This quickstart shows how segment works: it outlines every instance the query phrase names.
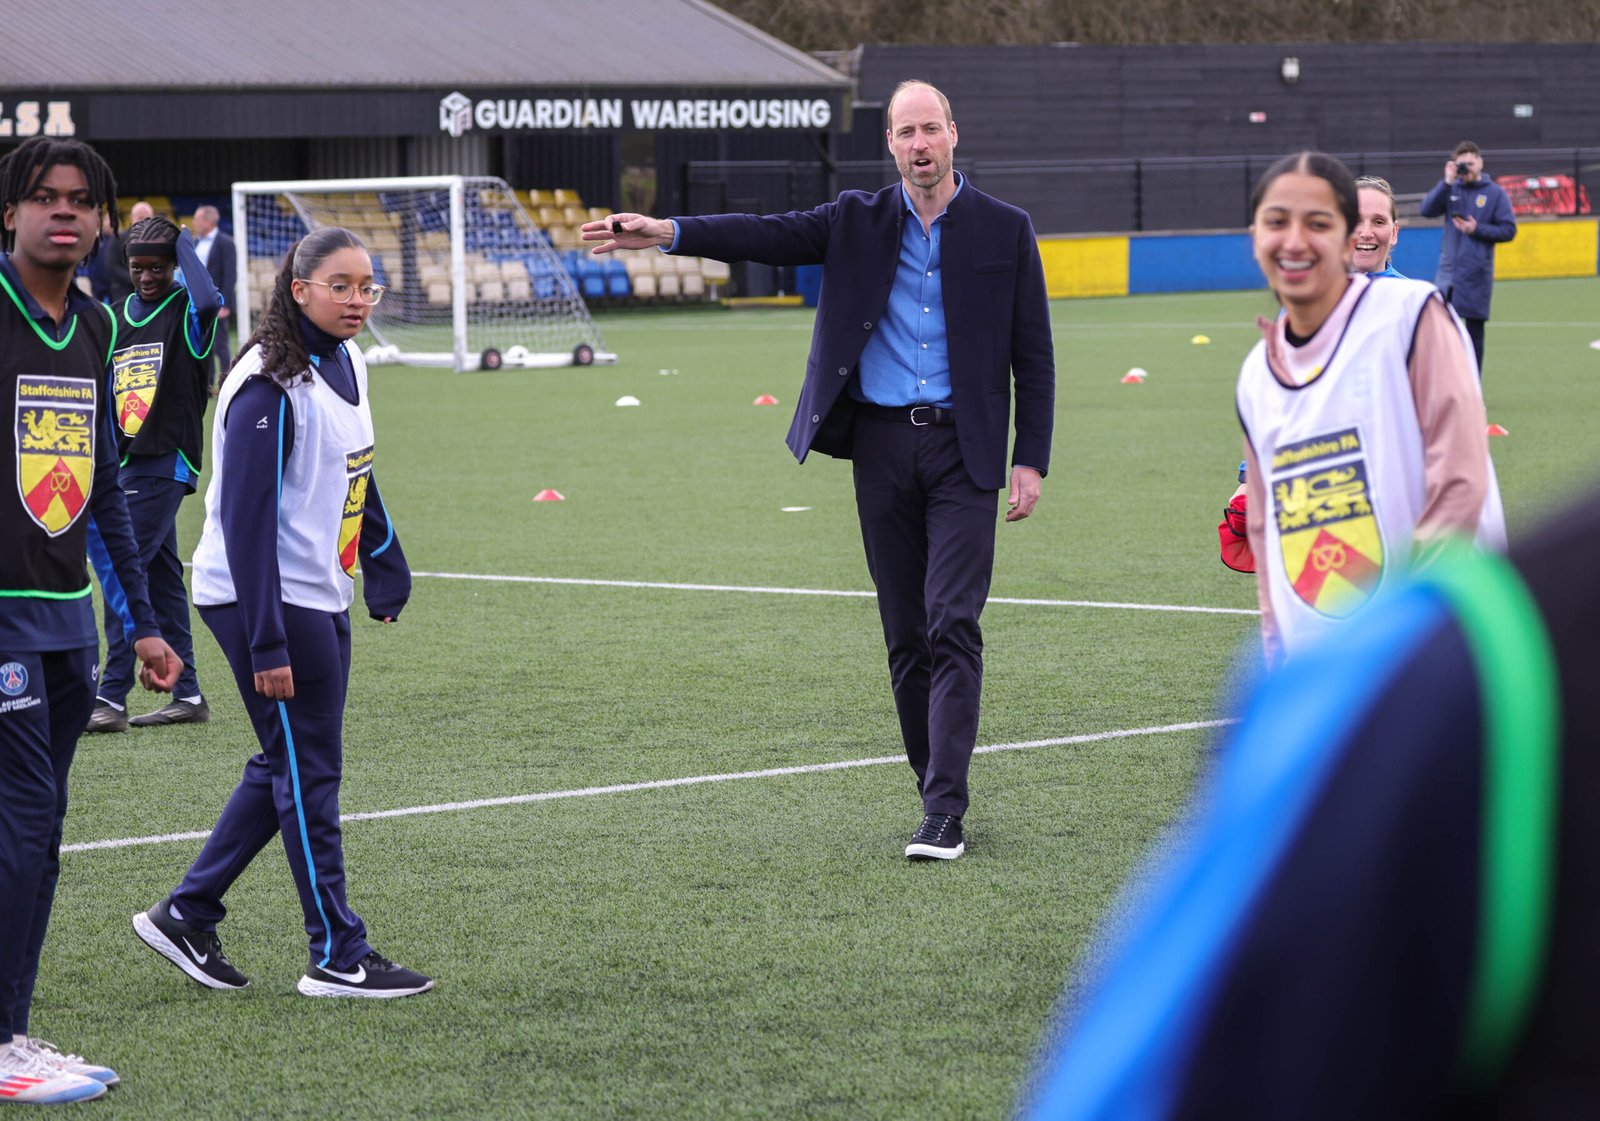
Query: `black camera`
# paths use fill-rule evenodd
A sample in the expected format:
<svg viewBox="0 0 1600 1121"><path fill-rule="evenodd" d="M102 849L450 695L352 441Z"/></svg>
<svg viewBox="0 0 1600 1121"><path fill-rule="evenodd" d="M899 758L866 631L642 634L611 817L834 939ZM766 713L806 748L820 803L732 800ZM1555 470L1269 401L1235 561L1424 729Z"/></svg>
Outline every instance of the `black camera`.
<svg viewBox="0 0 1600 1121"><path fill-rule="evenodd" d="M1457 161L1455 164L1455 169L1458 176L1463 177L1469 176L1472 172L1470 164L1465 161Z"/></svg>

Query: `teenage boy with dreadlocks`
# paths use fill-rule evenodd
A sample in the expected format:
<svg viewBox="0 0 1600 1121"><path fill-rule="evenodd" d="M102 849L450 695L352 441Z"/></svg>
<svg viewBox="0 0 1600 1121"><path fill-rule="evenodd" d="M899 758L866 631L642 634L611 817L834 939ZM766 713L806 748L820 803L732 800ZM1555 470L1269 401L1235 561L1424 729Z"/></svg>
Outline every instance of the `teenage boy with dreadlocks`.
<svg viewBox="0 0 1600 1121"><path fill-rule="evenodd" d="M203 722L211 715L196 678L188 601L175 526L181 501L195 490L200 473L205 408L208 400L208 361L223 300L196 252L192 235L161 216L139 220L128 233L128 269L135 290L112 310L118 326L110 386L124 493L158 625L185 664L169 704L129 720L126 703L134 675L134 656L126 637L134 623L95 526L89 528L90 555L104 591L106 658L87 732L124 732L128 727Z"/></svg>
<svg viewBox="0 0 1600 1121"><path fill-rule="evenodd" d="M107 310L72 284L76 266L94 249L103 210L116 197L115 180L99 154L75 139L31 138L0 161L1 248L0 263L0 395L11 414L0 428L0 450L19 484L0 491L0 740L0 1038L0 1101L51 1103L97 1098L119 1079L113 1071L59 1051L28 1034L30 1004L57 880L69 765L94 699L98 642L85 563L87 522L95 518L135 621L130 637L146 688L170 690L183 664L157 632L121 488L105 379L116 332Z"/></svg>

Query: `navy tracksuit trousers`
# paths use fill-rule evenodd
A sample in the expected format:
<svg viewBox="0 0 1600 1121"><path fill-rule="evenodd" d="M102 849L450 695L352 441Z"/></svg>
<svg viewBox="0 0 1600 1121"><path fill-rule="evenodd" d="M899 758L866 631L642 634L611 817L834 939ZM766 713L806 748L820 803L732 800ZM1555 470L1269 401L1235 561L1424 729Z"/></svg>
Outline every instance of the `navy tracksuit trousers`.
<svg viewBox="0 0 1600 1121"><path fill-rule="evenodd" d="M149 596L161 634L185 664L171 695L181 698L201 695L195 669L188 596L178 546L176 518L180 504L190 491L182 481L150 475L125 476L122 480L134 536L147 581ZM89 553L103 590L106 658L97 696L123 707L134 684L136 657L127 636L126 602L97 528L90 522Z"/></svg>
<svg viewBox="0 0 1600 1121"><path fill-rule="evenodd" d="M41 653L0 651L0 1042L28 1032L29 1009L60 868L59 852L67 803L67 778L78 740L93 708L97 649L87 647L75 650Z"/></svg>
<svg viewBox="0 0 1600 1121"><path fill-rule="evenodd" d="M348 611L332 614L283 604L283 613L295 697L279 702L257 694L247 635L238 605L199 608L230 664L262 750L247 760L242 777L200 853L170 898L183 920L203 929L213 929L226 915L222 897L259 851L280 833L301 902L313 962L338 969L348 968L371 952L363 921L347 906L338 795L342 771L342 720L350 669L351 639Z"/></svg>

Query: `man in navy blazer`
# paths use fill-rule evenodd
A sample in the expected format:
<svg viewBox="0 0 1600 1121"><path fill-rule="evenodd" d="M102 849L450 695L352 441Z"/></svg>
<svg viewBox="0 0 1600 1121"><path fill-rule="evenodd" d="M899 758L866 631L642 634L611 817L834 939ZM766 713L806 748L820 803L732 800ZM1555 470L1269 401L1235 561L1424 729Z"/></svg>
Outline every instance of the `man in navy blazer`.
<svg viewBox="0 0 1600 1121"><path fill-rule="evenodd" d="M917 777L925 814L904 854L911 859L955 859L965 851L962 821L968 806L968 772L977 734L982 667L981 616L992 573L999 490L1007 485L1007 447L1013 385L1016 402L1006 521L1018 521L1032 514L1048 464L1055 408L1053 347L1043 268L1028 214L982 193L951 167L958 134L945 95L925 82L904 82L889 101L887 139L902 180L878 193L851 191L811 211L763 216L736 214L668 219L626 213L583 226L583 240L602 242L594 252L659 247L672 253L780 265L822 264L823 280L807 369L787 443L801 462L811 450L851 460L864 545L887 642L891 682L908 760Z"/></svg>
<svg viewBox="0 0 1600 1121"><path fill-rule="evenodd" d="M217 288L223 295L224 305L218 313L215 338L211 353L216 365L211 365L212 358L207 359L208 378L212 395L216 395L219 382L225 377L232 363L229 335L231 327L231 305L235 298L237 271L236 249L233 240L219 229L219 213L215 207L207 205L196 209L192 222L197 251Z"/></svg>

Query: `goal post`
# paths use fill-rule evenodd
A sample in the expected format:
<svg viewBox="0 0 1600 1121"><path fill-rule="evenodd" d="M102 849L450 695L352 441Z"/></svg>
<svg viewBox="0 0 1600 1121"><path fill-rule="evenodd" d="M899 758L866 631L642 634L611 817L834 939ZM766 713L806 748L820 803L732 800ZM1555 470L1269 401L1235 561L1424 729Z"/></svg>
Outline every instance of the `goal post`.
<svg viewBox="0 0 1600 1121"><path fill-rule="evenodd" d="M464 371L505 367L541 368L615 363L616 355L607 351L575 281L515 191L503 179L477 176L426 176L233 183L234 246L238 257L237 291L230 294L242 341L260 314L288 247L316 227L343 226L360 236L373 258L375 280L387 289L367 322L374 343L365 351L369 365L391 362Z"/></svg>

